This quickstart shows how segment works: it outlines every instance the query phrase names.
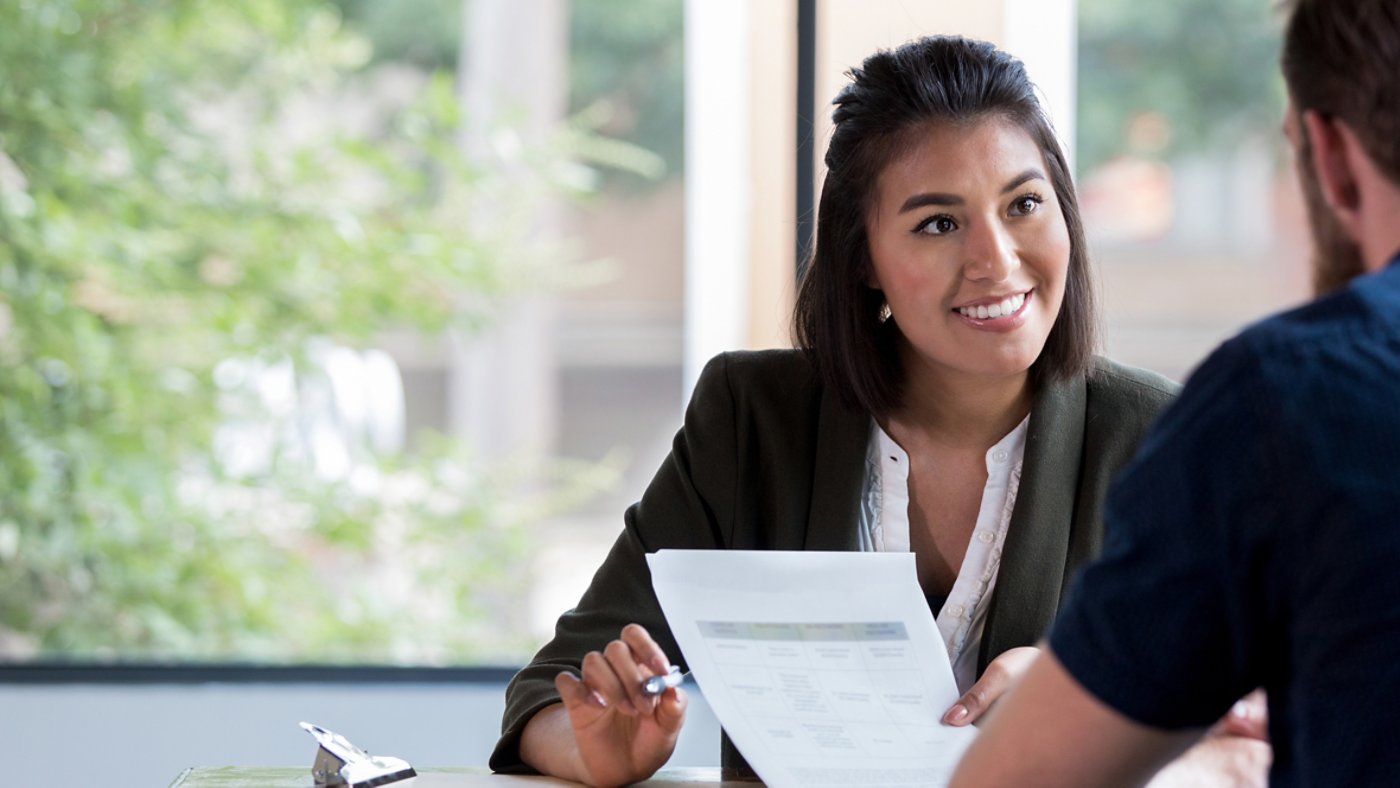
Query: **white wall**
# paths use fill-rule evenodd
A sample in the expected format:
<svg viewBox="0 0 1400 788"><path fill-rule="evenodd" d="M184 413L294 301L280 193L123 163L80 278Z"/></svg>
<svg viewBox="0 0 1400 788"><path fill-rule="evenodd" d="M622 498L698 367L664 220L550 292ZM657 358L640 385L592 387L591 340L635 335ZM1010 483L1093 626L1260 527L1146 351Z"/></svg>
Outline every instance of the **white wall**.
<svg viewBox="0 0 1400 788"><path fill-rule="evenodd" d="M311 737L296 726L305 719L343 734L370 753L399 756L415 766L484 766L497 737L504 685L431 684L349 685L262 684L154 685L0 685L0 785L56 788L101 785L105 788L150 788L169 785L186 767L235 765L311 767L316 747ZM716 766L719 753L719 724L693 685L686 685L693 703L671 766Z"/></svg>

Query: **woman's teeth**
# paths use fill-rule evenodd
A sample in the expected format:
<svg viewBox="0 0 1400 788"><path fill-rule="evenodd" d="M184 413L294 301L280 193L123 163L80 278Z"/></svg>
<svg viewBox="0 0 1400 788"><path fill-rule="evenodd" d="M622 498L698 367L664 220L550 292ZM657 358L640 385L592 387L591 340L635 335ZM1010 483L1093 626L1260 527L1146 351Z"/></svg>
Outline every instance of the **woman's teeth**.
<svg viewBox="0 0 1400 788"><path fill-rule="evenodd" d="M1025 303L1026 294L1019 294L1004 299L1000 302L988 305L961 307L956 310L965 317L980 319L993 319L1013 314Z"/></svg>

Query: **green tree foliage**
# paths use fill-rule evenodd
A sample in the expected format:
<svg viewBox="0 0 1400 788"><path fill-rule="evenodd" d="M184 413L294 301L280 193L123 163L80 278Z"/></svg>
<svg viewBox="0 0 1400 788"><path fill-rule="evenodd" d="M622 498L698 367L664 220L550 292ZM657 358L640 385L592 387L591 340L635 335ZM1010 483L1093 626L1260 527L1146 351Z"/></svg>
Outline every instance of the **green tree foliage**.
<svg viewBox="0 0 1400 788"><path fill-rule="evenodd" d="M1283 103L1283 88L1277 73L1279 34L1271 0L1177 0L1173 2L1141 2L1137 0L1084 0L1079 4L1078 121L1079 168L1083 171L1122 153L1158 156L1226 147L1261 133L1271 133L1278 125ZM1166 122L1162 134L1156 134L1151 150L1131 150L1129 123L1146 112Z"/></svg>
<svg viewBox="0 0 1400 788"><path fill-rule="evenodd" d="M551 469L553 498L513 496L521 474L477 464L463 447L443 439L414 457L359 454L355 473L328 479L313 474L304 458L282 445L262 468L234 473L215 449L216 433L235 411L246 421L279 424L220 364L291 365L301 386L323 375L308 350L322 345L363 346L388 327L432 332L483 323L502 295L557 280L556 251L532 247L524 196L578 166L557 151L581 148L588 135L565 129L553 151L524 151L512 162L468 162L457 154L460 113L449 77L430 78L415 99L357 128L299 139L295 108L345 89L345 77L369 61L369 44L344 29L335 5L315 0L243 0L214 3L143 0L15 0L0 4L0 490L0 656L451 662L518 654L524 636L512 628L525 544L522 528L544 503L592 486L600 469Z"/></svg>
<svg viewBox="0 0 1400 788"><path fill-rule="evenodd" d="M390 3L379 0L337 0L349 27L362 33L372 42L375 61L408 63L429 70L455 70L459 54L464 3L471 0L394 0Z"/></svg>
<svg viewBox="0 0 1400 788"><path fill-rule="evenodd" d="M678 0L582 0L572 5L570 32L571 62L571 102L581 112L593 107L602 129L610 136L629 141L659 154L667 173L680 174L684 163L684 110L683 3ZM638 185L639 181L620 169L619 185Z"/></svg>

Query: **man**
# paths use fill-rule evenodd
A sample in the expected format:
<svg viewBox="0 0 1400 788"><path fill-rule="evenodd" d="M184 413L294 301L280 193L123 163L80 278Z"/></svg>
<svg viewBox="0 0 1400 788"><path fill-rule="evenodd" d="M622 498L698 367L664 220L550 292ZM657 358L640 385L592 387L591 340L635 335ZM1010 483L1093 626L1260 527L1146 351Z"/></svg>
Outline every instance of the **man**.
<svg viewBox="0 0 1400 788"><path fill-rule="evenodd" d="M1392 785L1400 781L1400 0L1296 0L1291 10L1281 63L1292 101L1284 127L1294 147L1315 238L1317 301L1252 327L1217 350L1191 378L1178 402L1166 412L1109 498L1104 556L1080 576L1043 653L998 708L960 766L954 786L1141 784L1255 686L1266 689L1273 755L1270 779L1274 785Z"/></svg>

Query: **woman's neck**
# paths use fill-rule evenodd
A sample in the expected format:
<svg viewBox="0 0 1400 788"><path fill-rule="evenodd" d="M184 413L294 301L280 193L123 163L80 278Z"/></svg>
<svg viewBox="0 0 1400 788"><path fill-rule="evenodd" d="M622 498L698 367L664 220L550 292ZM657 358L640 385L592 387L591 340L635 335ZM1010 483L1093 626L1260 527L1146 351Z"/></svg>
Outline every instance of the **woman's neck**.
<svg viewBox="0 0 1400 788"><path fill-rule="evenodd" d="M924 438L949 447L986 449L1004 437L1024 419L1030 408L1031 390L1028 371L1006 377L987 377L939 373L916 361L905 365L906 374L900 405L887 419L898 431L920 433Z"/></svg>

